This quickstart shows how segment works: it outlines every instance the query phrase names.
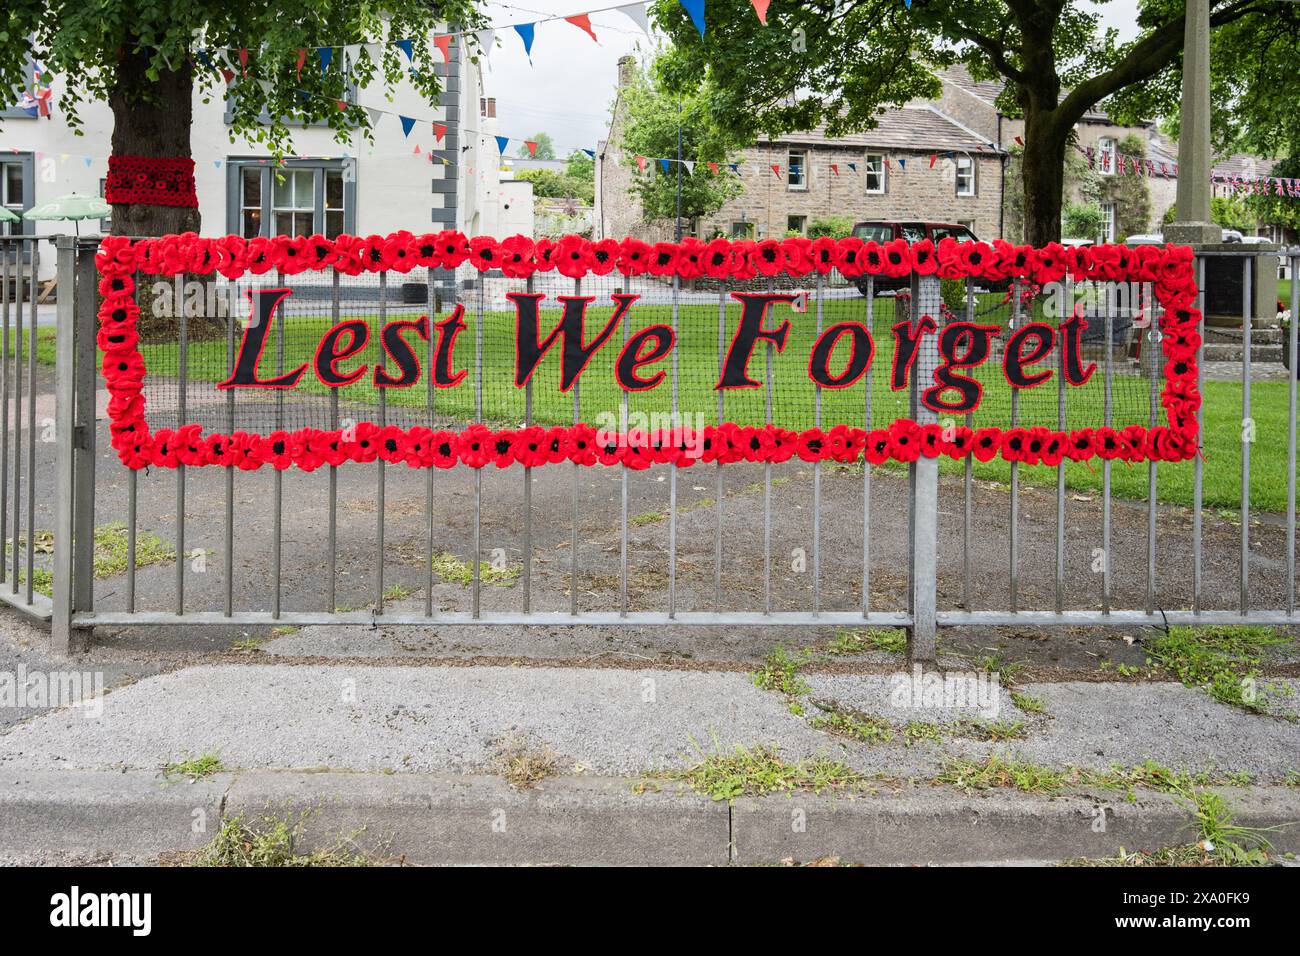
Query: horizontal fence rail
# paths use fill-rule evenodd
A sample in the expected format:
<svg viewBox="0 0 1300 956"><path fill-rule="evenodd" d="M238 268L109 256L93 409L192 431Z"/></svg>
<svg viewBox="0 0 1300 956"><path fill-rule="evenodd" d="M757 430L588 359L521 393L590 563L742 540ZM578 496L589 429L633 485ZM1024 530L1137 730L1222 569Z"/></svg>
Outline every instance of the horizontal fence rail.
<svg viewBox="0 0 1300 956"><path fill-rule="evenodd" d="M35 555L24 537L39 527L30 490L36 470L38 344L35 292L5 291L0 531L9 542L0 599L41 609L33 571L51 567L56 645L93 626L540 625L727 627L905 627L914 660L933 660L938 627L1292 623L1294 614L1296 380L1257 385L1251 324L1261 252L1205 252L1189 266L1197 280L1194 394L1206 393L1206 289L1233 267L1239 288L1241 441L1225 446L1240 456L1239 553L1231 603L1205 563L1205 469L1212 454L1217 482L1226 448L1219 437L1185 460L1026 457L975 453L982 430L1037 429L1052 435L1137 424L1150 431L1166 423L1169 376L1160 305L1149 288L1090 300L1067 273L1059 284L917 273L847 276L836 270L735 279L665 274L508 275L468 264L358 273L335 267L198 278L192 261L162 267L143 258L115 273L93 241L60 238L52 467L53 555ZM411 444L486 423L489 442L545 440L603 415L617 440L639 448L635 422L655 416L703 434L733 422L757 443L786 427L802 440L840 425L869 437L902 418L942 436L944 453L872 462L869 448L843 456L758 453L740 461L641 462L632 450L591 465L514 448L481 465L417 463ZM538 342L561 320L561 297L592 297L581 329L587 343L608 326L608 341L563 390L560 346L518 380L520 301L539 297ZM1285 513L1276 520L1282 570L1252 576L1251 454L1264 437L1286 453ZM943 328L994 326L992 358L972 374L984 389L979 406L955 414L937 410L922 394L954 355ZM137 391L150 443L194 425L203 435L257 443L264 461L188 459L150 445L148 461L133 461L121 425ZM1033 369L1053 372L1046 384L1008 388L1006 340L1025 326L1074 316L1087 316L1082 350L1049 349ZM847 388L827 387L809 373L813 342L847 322L872 331L876 357ZM786 296L759 323L792 322L787 344L759 337L748 359L753 388L716 388L736 340L745 295ZM138 309L141 369L105 389L95 346L105 347L106 310L126 294ZM304 435L393 435L402 433L403 454L333 461ZM891 388L894 325L917 329L924 315L935 319L936 334L922 336L905 389ZM1163 476L1190 486L1176 568L1163 565L1171 535L1161 497ZM404 388L319 386L315 375L350 375L358 364L394 377L413 363L419 376ZM633 371L662 380L644 391L616 385L617 356L659 353L662 342L639 336L656 323L674 345ZM250 373L258 383L281 381L305 365L300 387L217 388L238 376L258 314L267 324ZM95 541L109 527L124 539L121 573L96 582ZM36 277L35 242L28 257L11 242L5 268ZM1287 423L1287 436L1258 434L1256 412ZM1086 384L1074 385L1074 357L1096 366ZM96 431L130 467L96 455ZM1296 330L1290 322L1281 346L1296 369ZM1063 294L1071 309L1049 320L1049 296ZM31 347L10 357L10 325ZM853 366L847 342L827 369ZM10 397L28 424L10 431ZM263 305L271 288L291 290L277 305ZM990 562L989 535L1001 541L1002 559ZM115 275L129 280L129 293L106 286ZM1203 440L1207 399L1194 412ZM1282 254L1294 276L1300 250ZM161 297L173 310L156 322ZM618 296L637 298L620 314Z"/></svg>

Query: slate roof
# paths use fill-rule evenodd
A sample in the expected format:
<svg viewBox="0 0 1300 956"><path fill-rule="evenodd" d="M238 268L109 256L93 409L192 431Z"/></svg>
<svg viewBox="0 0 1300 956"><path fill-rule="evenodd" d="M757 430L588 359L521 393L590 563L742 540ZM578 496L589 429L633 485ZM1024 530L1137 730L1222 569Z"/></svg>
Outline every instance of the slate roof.
<svg viewBox="0 0 1300 956"><path fill-rule="evenodd" d="M878 117L878 125L872 129L829 138L822 128L804 132L793 132L772 138L760 138L759 146L767 143L862 148L876 148L897 151L925 152L951 150L994 154L998 152L993 145L930 105L909 104L901 108L887 111Z"/></svg>
<svg viewBox="0 0 1300 956"><path fill-rule="evenodd" d="M991 107L996 108L996 101L1005 86L1001 81L974 80L965 66L961 64L956 64L937 73L940 80L967 92L984 102ZM1104 111L1094 109L1084 113L1084 120L1097 121L1110 121Z"/></svg>

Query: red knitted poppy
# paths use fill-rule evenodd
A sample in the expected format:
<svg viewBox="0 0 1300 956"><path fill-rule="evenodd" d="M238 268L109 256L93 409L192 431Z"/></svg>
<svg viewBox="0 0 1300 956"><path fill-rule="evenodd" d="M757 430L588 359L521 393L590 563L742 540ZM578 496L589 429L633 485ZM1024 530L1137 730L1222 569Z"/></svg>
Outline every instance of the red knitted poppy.
<svg viewBox="0 0 1300 956"><path fill-rule="evenodd" d="M105 199L111 203L182 207L198 207L194 175L195 162L189 157L153 157L114 155L109 157L109 168L105 186Z"/></svg>

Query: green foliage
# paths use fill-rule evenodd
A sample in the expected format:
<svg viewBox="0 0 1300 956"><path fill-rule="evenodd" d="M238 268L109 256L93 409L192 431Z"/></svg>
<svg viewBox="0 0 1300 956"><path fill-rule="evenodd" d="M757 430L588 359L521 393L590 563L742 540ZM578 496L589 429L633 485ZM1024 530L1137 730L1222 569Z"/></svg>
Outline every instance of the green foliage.
<svg viewBox="0 0 1300 956"><path fill-rule="evenodd" d="M444 67L430 37L438 26L451 21L471 29L485 22L472 0L447 0L435 6L419 0L388 0L383 4L342 5L319 0L255 0L237 5L215 0L175 3L152 0L89 0L76 4L50 4L36 0L9 0L0 34L0 89L18 89L29 85L28 62L33 53L60 79L59 109L63 120L80 133L83 104L116 96L130 103L159 111L174 107L182 94L188 107L190 74L204 101L227 99L232 118L228 134L266 145L278 155L292 153L292 128L308 123L326 123L341 141L352 141L357 134L370 139L370 118L365 109L350 100L350 87L379 86L388 91L407 78L426 100L437 101ZM322 73L314 47L323 44L379 43L371 51L364 48L344 74L344 51L336 45L329 69ZM411 39L412 60L389 41ZM249 49L246 77L236 52L241 47ZM298 50L305 48L309 52L299 77ZM230 70L236 78L228 86L220 70ZM349 101L346 110L338 109L339 100Z"/></svg>
<svg viewBox="0 0 1300 956"><path fill-rule="evenodd" d="M1291 230L1300 230L1300 201L1287 196L1265 195L1253 195L1244 198L1244 203L1259 222L1279 225ZM1300 178L1300 143L1295 148L1295 152L1277 162L1272 171L1273 176L1288 178Z"/></svg>
<svg viewBox="0 0 1300 956"><path fill-rule="evenodd" d="M766 657L763 668L752 676L753 683L761 689L774 691L794 696L799 696L808 693L808 686L797 673L807 659L806 655L801 658L794 657L781 645L777 645Z"/></svg>
<svg viewBox="0 0 1300 956"><path fill-rule="evenodd" d="M302 813L297 820L265 816L255 823L246 822L242 815L223 821L220 830L211 842L186 862L193 866L230 867L320 867L367 866L370 861L342 840L332 846L318 849L310 853L299 853L297 847L308 813Z"/></svg>
<svg viewBox="0 0 1300 956"><path fill-rule="evenodd" d="M530 152L526 143L520 145L517 155L521 158L531 158L539 160L553 160L557 158L552 138L547 132L537 132L527 139L537 144L535 152Z"/></svg>
<svg viewBox="0 0 1300 956"><path fill-rule="evenodd" d="M533 195L537 198L547 198L570 199L590 205L594 199L594 182L546 169L527 169L518 171L514 175L515 179L533 183Z"/></svg>
<svg viewBox="0 0 1300 956"><path fill-rule="evenodd" d="M1096 240L1102 231L1103 218L1101 209L1095 204L1074 202L1067 205L1062 215L1062 235L1067 238Z"/></svg>
<svg viewBox="0 0 1300 956"><path fill-rule="evenodd" d="M1276 633L1272 628L1260 626L1228 626L1194 627L1181 626L1157 635L1150 645L1150 661L1171 672L1188 687L1204 687L1213 698L1226 704L1261 712L1265 699L1271 694L1284 691L1286 685L1261 684L1257 679L1267 651L1274 648L1291 646L1293 639Z"/></svg>
<svg viewBox="0 0 1300 956"><path fill-rule="evenodd" d="M626 119L619 147L622 164L633 172L632 189L639 198L645 219L670 219L676 216L677 181L681 177L681 215L689 221L712 213L742 190L739 178L723 169L715 176L706 164L713 161L721 166L733 160L733 155L745 142L736 131L718 123L711 108L718 91L712 82L706 80L679 95L666 92L653 78L637 70L630 85L620 90L619 107ZM676 158L680 128L682 157L697 162L692 173L673 162L666 173L653 159L642 174L635 156Z"/></svg>
<svg viewBox="0 0 1300 956"><path fill-rule="evenodd" d="M850 235L855 221L848 217L832 216L822 218L814 219L808 227L807 234L809 238L817 238L823 236L828 236L834 238L842 238Z"/></svg>
<svg viewBox="0 0 1300 956"><path fill-rule="evenodd" d="M1256 221L1255 215L1249 210L1243 196L1216 196L1211 198L1211 217L1213 222L1224 228L1237 230L1249 234L1254 230Z"/></svg>
<svg viewBox="0 0 1300 956"><path fill-rule="evenodd" d="M867 779L843 763L819 756L792 765L781 760L777 751L768 747L747 748L737 745L731 754L716 748L713 754L705 754L696 748L700 758L695 765L654 775L662 779L682 781L698 793L707 795L716 801L730 800L744 796L761 796L774 793L839 791L860 791L866 789Z"/></svg>

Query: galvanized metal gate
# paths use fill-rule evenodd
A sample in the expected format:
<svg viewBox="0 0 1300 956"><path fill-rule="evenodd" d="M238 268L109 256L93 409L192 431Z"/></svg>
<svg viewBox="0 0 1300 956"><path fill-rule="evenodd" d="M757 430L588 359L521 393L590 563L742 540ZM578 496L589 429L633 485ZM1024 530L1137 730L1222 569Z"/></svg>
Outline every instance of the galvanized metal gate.
<svg viewBox="0 0 1300 956"><path fill-rule="evenodd" d="M1244 623L1290 624L1295 622L1296 376L1288 375L1286 421L1285 599L1260 606L1251 589L1251 450L1256 440L1281 441L1243 426L1240 443L1241 483L1238 600L1231 606L1205 606L1203 577L1203 460L1194 460L1189 551L1190 600L1180 607L1162 607L1157 524L1161 464L1147 463L1145 601L1134 607L1115 607L1112 524L1115 504L1110 461L1102 461L1100 598L1081 607L1067 571L1067 492L1064 464L1058 469L1055 493L1054 561L1051 605L1029 607L1022 590L1022 486L1018 464L1012 463L1005 523L1008 546L1005 568L974 567L972 560L978 486L968 457L959 481L940 481L938 460L924 457L908 467L906 598L898 607L876 607L872 597L873 467L864 465L861 476L861 590L857 606L826 607L822 592L823 478L821 463L812 466L811 601L803 608L773 607L773 465L762 466L762 596L730 608L723 603L723 466L715 468L714 593L712 607L682 607L678 597L678 468L668 467L666 579L662 608L648 611L629 607L629 482L637 479L624 467L619 477L618 604L607 608L580 607L578 578L585 541L578 517L581 478L577 464L568 476L524 474L518 497L521 573L512 608L483 606L481 561L472 559L471 604L467 610L442 610L434 605L431 563L421 610L388 608L385 596L386 489L393 477L381 459L374 467L373 600L366 610L341 610L336 599L339 472L331 466L315 479L328 503L324 533L314 547L327 550L319 607L284 607L281 598L283 576L299 574L284 546L284 478L273 474L269 609L242 606L234 568L236 529L240 527L235 469L225 468L215 495L224 505L219 567L224 583L219 605L199 608L188 599L187 494L197 479L182 466L171 476L130 473L96 448L96 240L61 237L55 241L58 264L57 320L54 347L54 419L48 428L38 418L39 358L48 345L38 334L36 292L40 244L31 238L1 237L4 359L0 366L4 413L0 437L0 537L7 535L8 560L0 571L0 600L52 622L54 648L65 652L96 626L390 624L430 625L906 627L912 660L933 660L939 626L1112 626ZM571 481L568 608L535 606L534 497L536 481ZM171 608L136 606L137 540L142 480L151 503L173 484L175 575ZM94 558L96 489L125 479L127 559L124 587L113 586L114 607L97 602ZM1251 271L1261 253L1247 246L1205 254L1196 265L1203 299L1208 258L1240 262L1242 271L1242 422L1252 421ZM53 520L52 599L39 593L36 533L47 508ZM481 560L484 500L482 471L474 470L469 553ZM910 295L917 312L938 312L939 280L913 275ZM942 508L959 494L961 548L940 548ZM426 474L423 536L428 558L445 531L434 522L434 475ZM921 422L936 419L917 399L915 380L928 380L938 355L931 344L920 360L911 395L912 417ZM976 579L1005 581L1006 602L998 607L975 607ZM950 601L941 599L940 574L951 561L960 561L960 589ZM429 271L426 302L432 311L448 277ZM180 400L184 414L186 325L180 320ZM382 324L392 300L382 273L376 310ZM1282 346L1296 369L1297 332L1292 320ZM1111 424L1110 383L1115 370L1105 359L1106 424ZM821 330L824 283L818 279L812 306ZM1159 362L1149 367L1154 425ZM1060 426L1066 423L1065 385L1058 375ZM1300 262L1300 249L1282 254L1293 277ZM870 384L861 421L873 427ZM766 406L771 421L771 353L769 345ZM1300 314L1294 282L1289 305L1292 317ZM339 315L338 276L334 276L333 317ZM12 336L28 343L25 352L8 349ZM526 395L526 420L533 420L531 384ZM233 359L235 345L232 319L226 353ZM720 308L719 352L726 346ZM482 338L477 336L476 361L482 366ZM1106 308L1106 341L1110 342L1110 307ZM873 296L861 303L869 320ZM673 281L674 325L678 285Z"/></svg>

